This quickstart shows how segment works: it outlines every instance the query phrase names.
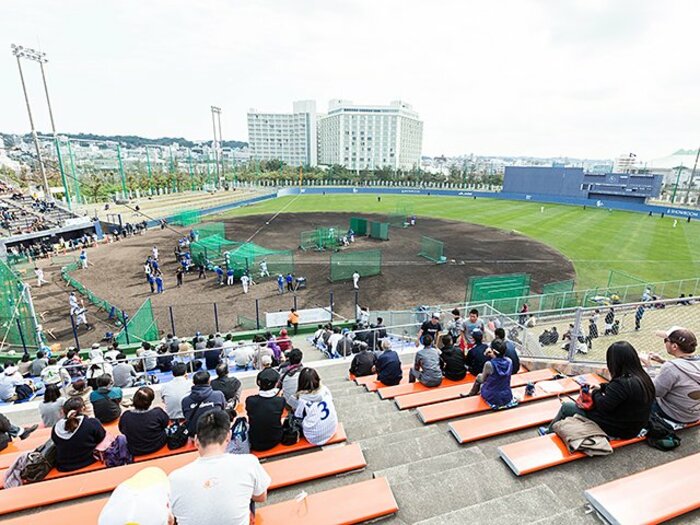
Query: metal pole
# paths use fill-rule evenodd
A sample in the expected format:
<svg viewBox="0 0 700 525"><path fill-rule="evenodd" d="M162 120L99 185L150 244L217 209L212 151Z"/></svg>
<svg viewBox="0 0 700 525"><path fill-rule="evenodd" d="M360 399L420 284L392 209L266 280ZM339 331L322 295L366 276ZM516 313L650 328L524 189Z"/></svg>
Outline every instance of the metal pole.
<svg viewBox="0 0 700 525"><path fill-rule="evenodd" d="M82 199L79 180L76 173L74 158L70 139L67 139L69 157L71 168L71 175L75 186L75 190L76 202L79 203L83 200Z"/></svg>
<svg viewBox="0 0 700 525"><path fill-rule="evenodd" d="M195 189L193 174L193 172L191 150L192 149L188 148L188 171L190 179L190 187L193 192Z"/></svg>
<svg viewBox="0 0 700 525"><path fill-rule="evenodd" d="M60 147L60 143L58 138L54 133L54 138L57 154L57 158L63 187L66 199L66 203L69 210L73 209L72 208L70 194L65 173Z"/></svg>
<svg viewBox="0 0 700 525"><path fill-rule="evenodd" d="M46 200L53 200L42 158L37 135L35 128L29 100L26 88L26 86L21 65L20 57L16 56L22 86L30 124L31 131L39 165L40 172L43 180L45 195Z"/></svg>
<svg viewBox="0 0 700 525"><path fill-rule="evenodd" d="M359 302L359 290L355 290L354 293L355 311L356 315L357 314Z"/></svg>
<svg viewBox="0 0 700 525"><path fill-rule="evenodd" d="M79 351L80 349L80 345L78 337L77 330L75 323L74 316L71 314L69 315L70 319L73 333L76 345L77 350Z"/></svg>
<svg viewBox="0 0 700 525"><path fill-rule="evenodd" d="M219 332L219 325L218 310L217 303L214 303L214 312L215 324L216 332Z"/></svg>
<svg viewBox="0 0 700 525"><path fill-rule="evenodd" d="M334 299L334 293L331 289L330 294L330 306L331 322L333 321L333 317Z"/></svg>
<svg viewBox="0 0 700 525"><path fill-rule="evenodd" d="M152 169L150 159L149 149L147 145L145 148L146 150L147 164L147 168L149 180L149 191L150 195L153 195L153 184Z"/></svg>
<svg viewBox="0 0 700 525"><path fill-rule="evenodd" d="M172 306L169 306L169 314L171 326L172 333L173 335L176 334L174 319L173 311Z"/></svg>
<svg viewBox="0 0 700 525"><path fill-rule="evenodd" d="M16 318L16 322L23 349L24 353L24 354L28 354L28 351L25 339L21 325L20 320Z"/></svg>
<svg viewBox="0 0 700 525"><path fill-rule="evenodd" d="M221 120L221 110L220 107L217 111L218 132L219 142L220 155L221 169L221 179L225 178L225 167L223 155L222 145L223 137L222 139Z"/></svg>
<svg viewBox="0 0 700 525"><path fill-rule="evenodd" d="M255 301L256 317L256 329L259 330L260 330L259 308L259 299L256 299Z"/></svg>
<svg viewBox="0 0 700 525"><path fill-rule="evenodd" d="M122 319L124 320L124 329L126 341L127 346L128 345L130 344L130 340L128 330L128 323L129 319L124 310L121 311L122 315Z"/></svg>
<svg viewBox="0 0 700 525"><path fill-rule="evenodd" d="M218 183L220 179L218 148L217 137L216 121L215 112L215 107L211 106L212 117L213 133L214 137L213 144L214 154L216 166L217 186L218 188Z"/></svg>
<svg viewBox="0 0 700 525"><path fill-rule="evenodd" d="M297 308L297 297L295 294L293 297L293 306L296 311Z"/></svg>
<svg viewBox="0 0 700 525"><path fill-rule="evenodd" d="M122 159L121 152L121 148L119 143L117 143L117 151L118 165L122 184L123 198L128 201L128 193Z"/></svg>
<svg viewBox="0 0 700 525"><path fill-rule="evenodd" d="M48 109L52 130L53 135L56 136L56 128L49 95L44 68L45 58L41 58L39 61L42 79L46 97Z"/></svg>
<svg viewBox="0 0 700 525"><path fill-rule="evenodd" d="M686 193L685 199L685 203L689 202L691 188L692 186L700 156L700 146L697 151L693 167L688 183L688 187Z"/></svg>

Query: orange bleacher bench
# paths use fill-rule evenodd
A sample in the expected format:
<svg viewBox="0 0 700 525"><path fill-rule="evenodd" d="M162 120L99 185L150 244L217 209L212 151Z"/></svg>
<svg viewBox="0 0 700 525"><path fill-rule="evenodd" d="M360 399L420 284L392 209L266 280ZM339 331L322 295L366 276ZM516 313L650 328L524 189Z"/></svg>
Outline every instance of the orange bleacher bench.
<svg viewBox="0 0 700 525"><path fill-rule="evenodd" d="M377 382L377 377L376 373L371 375L357 377L353 375L350 375L351 379L355 381L356 384L364 386L370 383ZM402 365L402 370L404 377L412 367L411 364Z"/></svg>
<svg viewBox="0 0 700 525"><path fill-rule="evenodd" d="M417 393L399 396L395 400L397 407L402 410L441 402L459 398L461 393L467 393L472 389L473 381L462 385L431 388ZM530 382L536 382L550 379L558 373L552 369L543 369L540 370L513 375L511 379L511 386L516 387L523 386Z"/></svg>
<svg viewBox="0 0 700 525"><path fill-rule="evenodd" d="M310 495L301 501L292 500L257 508L255 525L326 525L333 524L351 525L391 515L398 511L398 506L391 490L385 478L378 478ZM3 525L25 525L29 523L43 523L55 525L93 524L97 522L100 513L107 501L107 497L93 501L75 504L26 516L5 520Z"/></svg>
<svg viewBox="0 0 700 525"><path fill-rule="evenodd" d="M419 382L409 383L381 388L377 391L381 399L393 399L397 397L402 396L447 388L462 386L473 383L476 377L468 373L462 380L455 381L444 378L439 386L435 387L428 387Z"/></svg>
<svg viewBox="0 0 700 525"><path fill-rule="evenodd" d="M420 420L426 424L491 410L490 406L485 402L481 396L474 396L431 405L419 407L417 413ZM560 394L572 393L580 390L580 385L571 378L565 378L560 380L543 382L535 384L535 393L530 396L525 396L525 387L513 389L513 395L521 399L521 404L542 399L554 397ZM594 374L587 374L583 377L588 384L599 384L605 380Z"/></svg>
<svg viewBox="0 0 700 525"><path fill-rule="evenodd" d="M586 498L598 513L610 523L616 525L632 525L661 523L695 510L700 509L700 454L696 454L604 484L584 492Z"/></svg>
<svg viewBox="0 0 700 525"><path fill-rule="evenodd" d="M138 463L76 475L63 479L56 479L0 491L0 516L19 511L113 491L118 484L128 479L142 469L148 467L159 467L167 474L193 461L199 456L195 452L175 456L155 459L145 463ZM270 488L272 490L312 480L361 469L366 467L366 462L359 444L334 447L316 452L265 463L264 467L272 480Z"/></svg>

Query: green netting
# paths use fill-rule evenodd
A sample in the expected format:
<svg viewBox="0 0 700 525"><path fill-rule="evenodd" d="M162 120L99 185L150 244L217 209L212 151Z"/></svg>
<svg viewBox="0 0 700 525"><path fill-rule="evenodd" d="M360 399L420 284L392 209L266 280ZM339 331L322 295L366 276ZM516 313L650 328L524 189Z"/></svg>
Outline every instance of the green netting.
<svg viewBox="0 0 700 525"><path fill-rule="evenodd" d="M402 204L397 204L395 210L389 214L387 220L390 225L396 227L407 227L409 223L410 217L414 216L414 209L412 205Z"/></svg>
<svg viewBox="0 0 700 525"><path fill-rule="evenodd" d="M225 227L224 223L220 222L204 222L197 226L196 230L199 232L199 240L203 240L203 239L208 237L217 235L222 238L226 238L225 231Z"/></svg>
<svg viewBox="0 0 700 525"><path fill-rule="evenodd" d="M200 223L201 219L200 211L196 210L187 210L176 213L172 218L171 221L172 224L183 226L187 226Z"/></svg>
<svg viewBox="0 0 700 525"><path fill-rule="evenodd" d="M352 229L356 236L362 236L367 235L368 231L368 219L354 217L350 219L350 229Z"/></svg>
<svg viewBox="0 0 700 525"><path fill-rule="evenodd" d="M389 223L371 222L369 224L369 237L382 240L389 240Z"/></svg>
<svg viewBox="0 0 700 525"><path fill-rule="evenodd" d="M155 317L154 316L150 297L148 298L131 318L129 318L124 328L116 335L115 340L120 344L132 344L137 342L150 341L155 341L159 339L160 335Z"/></svg>
<svg viewBox="0 0 700 525"><path fill-rule="evenodd" d="M235 276L238 277L247 271L257 280L261 275L261 263L265 261L271 278L279 274L294 273L294 257L292 251L288 250L273 250L251 243L234 243L234 248L224 254L224 262L227 268L233 268Z"/></svg>
<svg viewBox="0 0 700 525"><path fill-rule="evenodd" d="M635 276L619 270L610 270L608 280L606 295L617 295L622 303L640 301L642 295L647 287L652 288L647 282L642 279Z"/></svg>
<svg viewBox="0 0 700 525"><path fill-rule="evenodd" d="M32 348L38 348L41 342L36 319L30 302L29 291L25 286L19 274L12 270L4 261L0 260L0 341L7 345L21 347L23 337L25 346Z"/></svg>
<svg viewBox="0 0 700 525"><path fill-rule="evenodd" d="M522 274L508 274L492 276L476 277L471 277L468 282L466 301L469 303L489 303L496 309L502 312L512 312L517 309L518 301L520 297L529 295L531 278L529 274L520 273Z"/></svg>
<svg viewBox="0 0 700 525"><path fill-rule="evenodd" d="M436 239L426 236L421 236L421 247L418 255L437 263L445 263L444 250L444 243Z"/></svg>
<svg viewBox="0 0 700 525"><path fill-rule="evenodd" d="M349 252L340 252L332 254L330 258L330 280L333 282L343 280L351 279L354 272L356 271L363 277L381 274L381 263L382 257L381 250L376 249L374 250L369 250Z"/></svg>
<svg viewBox="0 0 700 525"><path fill-rule="evenodd" d="M573 293L575 282L573 279L545 284L542 288L542 292L540 296L539 310L551 310L576 306L577 296Z"/></svg>
<svg viewBox="0 0 700 525"><path fill-rule="evenodd" d="M314 249L319 251L334 248L340 245L340 237L346 233L336 226L332 226L330 227L322 227L312 231L301 232L300 239L300 249L305 250Z"/></svg>
<svg viewBox="0 0 700 525"><path fill-rule="evenodd" d="M78 262L74 262L62 267L61 272L62 277L67 283L88 300L88 302L107 313L109 318L113 320L121 327L124 323L125 319L121 310L106 300L100 298L78 281L71 276L70 272L78 270L79 266Z"/></svg>
<svg viewBox="0 0 700 525"><path fill-rule="evenodd" d="M190 253L194 264L212 264L225 265L225 260L224 253L236 248L237 243L229 240L218 234L213 234L202 238L200 234L199 240L190 245Z"/></svg>

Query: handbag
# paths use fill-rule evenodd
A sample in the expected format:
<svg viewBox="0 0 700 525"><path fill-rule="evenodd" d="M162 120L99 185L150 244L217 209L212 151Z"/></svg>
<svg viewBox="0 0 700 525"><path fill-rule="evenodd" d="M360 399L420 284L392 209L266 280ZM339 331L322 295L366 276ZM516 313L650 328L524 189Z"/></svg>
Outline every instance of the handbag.
<svg viewBox="0 0 700 525"><path fill-rule="evenodd" d="M175 422L166 429L166 443L169 450L175 450L183 447L187 444L189 437L187 426L184 422Z"/></svg>
<svg viewBox="0 0 700 525"><path fill-rule="evenodd" d="M23 484L37 482L43 480L53 468L56 462L56 448L53 441L49 439L42 445L28 454L26 462L20 473L20 477Z"/></svg>
<svg viewBox="0 0 700 525"><path fill-rule="evenodd" d="M284 420L282 433L281 444L286 446L290 446L295 444L299 441L302 434L302 419L290 416Z"/></svg>
<svg viewBox="0 0 700 525"><path fill-rule="evenodd" d="M593 409L594 405L594 401L591 392L590 385L585 384L581 386L579 395L575 402L578 407L584 410L588 411Z"/></svg>
<svg viewBox="0 0 700 525"><path fill-rule="evenodd" d="M248 436L248 425L246 417L238 417L233 424L231 431L231 439L227 448L227 452L233 454L250 454L250 442Z"/></svg>
<svg viewBox="0 0 700 525"><path fill-rule="evenodd" d="M105 458L105 453L110 446L111 446L115 439L113 435L108 432L105 435L105 436L101 442L96 446L93 452L93 456L100 462L104 462Z"/></svg>

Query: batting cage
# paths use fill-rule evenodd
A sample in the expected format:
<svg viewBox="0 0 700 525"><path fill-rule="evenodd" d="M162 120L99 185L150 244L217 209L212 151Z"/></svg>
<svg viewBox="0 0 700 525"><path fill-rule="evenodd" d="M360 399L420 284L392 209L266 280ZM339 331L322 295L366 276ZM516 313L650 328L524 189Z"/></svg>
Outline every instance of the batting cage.
<svg viewBox="0 0 700 525"><path fill-rule="evenodd" d="M149 297L131 318L128 319L126 324L122 329L115 337L116 342L123 345L138 343L145 341L156 341L160 339L160 335L157 323L153 313L152 303Z"/></svg>
<svg viewBox="0 0 700 525"><path fill-rule="evenodd" d="M170 222L175 225L183 226L188 226L200 223L201 221L201 215L199 211L195 210L186 210L174 214Z"/></svg>
<svg viewBox="0 0 700 525"><path fill-rule="evenodd" d="M575 282L572 278L571 280L560 281L546 284L542 287L542 292L539 298L539 310L553 310L562 308L566 308L578 306L578 302L579 298L577 294L573 293Z"/></svg>
<svg viewBox="0 0 700 525"><path fill-rule="evenodd" d="M467 288L466 302L471 304L480 303L489 303L492 307L501 312L508 314L517 312L520 306L519 298L529 295L531 278L529 274L521 273L516 274L508 274L480 277L470 277Z"/></svg>
<svg viewBox="0 0 700 525"><path fill-rule="evenodd" d="M409 225L411 216L414 216L414 210L412 206L401 204L397 204L397 205L394 211L388 215L387 220L390 225L394 227L406 227Z"/></svg>
<svg viewBox="0 0 700 525"><path fill-rule="evenodd" d="M225 224L222 222L204 222L197 226L196 230L199 232L199 241L207 237L217 235L222 238L226 238L225 229Z"/></svg>
<svg viewBox="0 0 700 525"><path fill-rule="evenodd" d="M367 235L368 231L368 220L363 218L354 217L350 219L350 227L353 231L356 236L363 236Z"/></svg>
<svg viewBox="0 0 700 525"><path fill-rule="evenodd" d="M264 277L274 277L278 274L294 273L294 258L292 250L274 250L263 247L253 243L234 243L236 246L225 254L224 257L227 267L233 268L237 277L248 271L255 280L262 276L263 262L267 267L269 275Z"/></svg>
<svg viewBox="0 0 700 525"><path fill-rule="evenodd" d="M332 254L330 258L330 281L334 282L338 281L351 279L354 272L357 271L361 277L365 277L381 274L382 252L378 249L368 250L348 252L340 252Z"/></svg>
<svg viewBox="0 0 700 525"><path fill-rule="evenodd" d="M444 255L444 243L436 239L426 236L421 236L421 244L420 251L418 255L437 263L441 264L446 262L446 258Z"/></svg>
<svg viewBox="0 0 700 525"><path fill-rule="evenodd" d="M224 253L234 249L238 244L218 234L212 234L202 238L201 233L199 240L190 245L190 251L193 263L196 265L202 264L206 265L208 264L221 265L225 264L224 257Z"/></svg>
<svg viewBox="0 0 700 525"><path fill-rule="evenodd" d="M369 236L376 239L383 240L389 240L389 231L390 225L389 223L373 222L369 222Z"/></svg>
<svg viewBox="0 0 700 525"><path fill-rule="evenodd" d="M0 259L0 336L1 348L6 345L36 349L41 345L41 338L36 317L31 302L29 287L24 284L20 275L14 272L5 262Z"/></svg>
<svg viewBox="0 0 700 525"><path fill-rule="evenodd" d="M337 226L331 226L329 227L323 227L310 231L301 232L299 247L304 251L313 249L314 250L322 251L326 249L332 249L338 247L340 244L340 237L346 233Z"/></svg>

